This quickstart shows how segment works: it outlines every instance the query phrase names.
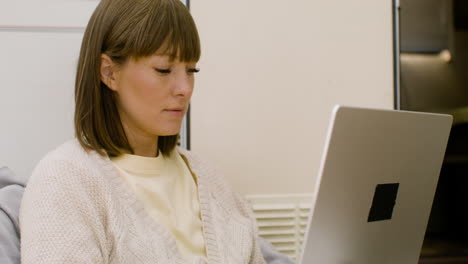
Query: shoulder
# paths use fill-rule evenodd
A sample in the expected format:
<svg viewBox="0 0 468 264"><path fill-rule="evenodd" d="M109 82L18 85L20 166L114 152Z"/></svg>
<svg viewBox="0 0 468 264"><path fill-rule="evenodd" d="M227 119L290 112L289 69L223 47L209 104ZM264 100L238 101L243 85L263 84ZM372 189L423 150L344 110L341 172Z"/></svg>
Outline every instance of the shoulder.
<svg viewBox="0 0 468 264"><path fill-rule="evenodd" d="M48 153L37 165L33 171L27 184L24 193L21 203L20 216L22 216L24 222L26 218L32 221L39 215L42 216L53 217L49 215L54 213L56 217L63 216L63 218L70 217L62 215L67 214L71 215L73 211L86 212L92 209L96 211L105 207L109 201L109 195L112 188L105 176L105 162L100 163L98 155L91 152L87 153L78 143L72 140L65 143Z"/></svg>
<svg viewBox="0 0 468 264"><path fill-rule="evenodd" d="M106 162L107 157L102 157L95 152L83 149L76 139L64 143L44 156L38 163L32 173L27 185L26 190L42 186L49 185L58 187L62 185L67 186L74 186L74 188L86 187L95 184L105 166L109 166L107 160Z"/></svg>
<svg viewBox="0 0 468 264"><path fill-rule="evenodd" d="M86 249L86 256L90 262L92 257L103 256L108 256L107 251L111 246L106 239L108 234L116 234L115 230L122 222L116 213L121 212L120 207L113 206L117 196L112 196L113 189L106 177L106 172L100 167L98 154L88 153L77 142L69 141L48 153L38 164L33 171L25 190L21 203L19 220L21 235L21 248L22 258L29 264L42 258L42 263L66 263L65 259L77 259L76 248ZM112 236L109 241L114 241Z"/></svg>
<svg viewBox="0 0 468 264"><path fill-rule="evenodd" d="M39 165L46 163L55 161L72 162L76 161L77 162L85 162L89 160L92 152L85 150L79 143L75 138L71 140L67 141L54 149L48 153L43 157L39 163Z"/></svg>

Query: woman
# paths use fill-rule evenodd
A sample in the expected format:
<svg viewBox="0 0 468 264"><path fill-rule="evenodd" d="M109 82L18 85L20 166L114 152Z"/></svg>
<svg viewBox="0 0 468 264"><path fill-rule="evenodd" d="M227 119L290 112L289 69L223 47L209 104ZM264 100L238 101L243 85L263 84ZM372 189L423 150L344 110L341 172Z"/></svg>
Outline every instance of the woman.
<svg viewBox="0 0 468 264"><path fill-rule="evenodd" d="M22 263L236 263L264 263L258 244L255 222L247 205L225 182L218 174L192 154L176 147L178 133L192 94L197 62L200 56L199 37L193 20L186 8L179 0L102 0L91 17L82 42L75 84L75 127L76 139L67 142L45 156L35 168L25 192L20 212Z"/></svg>

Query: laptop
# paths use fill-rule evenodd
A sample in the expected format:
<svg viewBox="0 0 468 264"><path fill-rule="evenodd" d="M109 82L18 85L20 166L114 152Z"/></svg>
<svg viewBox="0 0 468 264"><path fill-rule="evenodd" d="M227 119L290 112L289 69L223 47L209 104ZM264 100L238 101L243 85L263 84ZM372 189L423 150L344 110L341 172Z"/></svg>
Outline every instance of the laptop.
<svg viewBox="0 0 468 264"><path fill-rule="evenodd" d="M311 212L306 230L300 263L305 264L417 264L419 258L452 122L452 117L448 115L388 110L383 110L336 106L333 111L319 173L316 183Z"/></svg>

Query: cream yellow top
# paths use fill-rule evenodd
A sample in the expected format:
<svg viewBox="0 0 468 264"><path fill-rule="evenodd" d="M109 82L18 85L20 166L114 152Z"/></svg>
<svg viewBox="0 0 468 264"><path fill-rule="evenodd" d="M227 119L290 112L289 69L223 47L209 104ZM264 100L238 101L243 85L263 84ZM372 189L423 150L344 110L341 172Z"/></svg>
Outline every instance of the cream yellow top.
<svg viewBox="0 0 468 264"><path fill-rule="evenodd" d="M118 172L126 181L137 195L139 199L143 204L148 214L157 222L161 224L168 229L172 233L176 240L179 251L186 257L198 256L206 257L205 243L202 231L202 225L197 187L195 180L187 166L178 151L173 151L169 156L147 157L126 154L111 159Z"/></svg>

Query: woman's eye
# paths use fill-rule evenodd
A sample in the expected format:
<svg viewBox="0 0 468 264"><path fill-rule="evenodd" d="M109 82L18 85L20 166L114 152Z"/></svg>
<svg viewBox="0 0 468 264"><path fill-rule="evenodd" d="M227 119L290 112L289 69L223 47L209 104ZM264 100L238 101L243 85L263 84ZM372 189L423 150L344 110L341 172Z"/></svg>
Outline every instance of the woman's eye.
<svg viewBox="0 0 468 264"><path fill-rule="evenodd" d="M167 74L171 73L171 70L169 69L163 69L155 68L156 71L163 74Z"/></svg>
<svg viewBox="0 0 468 264"><path fill-rule="evenodd" d="M198 73L200 70L201 69L195 68L190 68L186 71L189 73Z"/></svg>

